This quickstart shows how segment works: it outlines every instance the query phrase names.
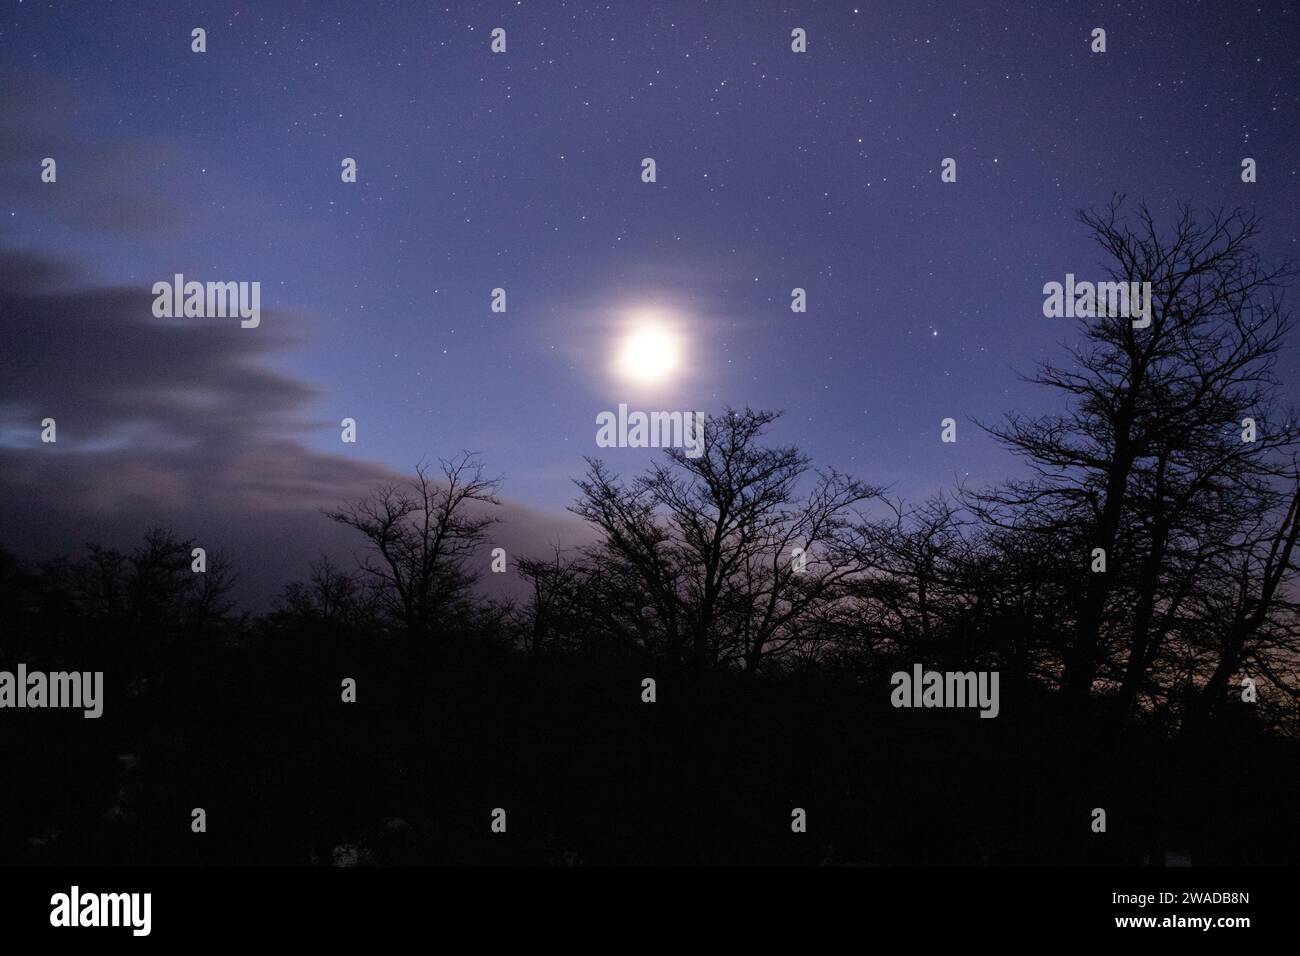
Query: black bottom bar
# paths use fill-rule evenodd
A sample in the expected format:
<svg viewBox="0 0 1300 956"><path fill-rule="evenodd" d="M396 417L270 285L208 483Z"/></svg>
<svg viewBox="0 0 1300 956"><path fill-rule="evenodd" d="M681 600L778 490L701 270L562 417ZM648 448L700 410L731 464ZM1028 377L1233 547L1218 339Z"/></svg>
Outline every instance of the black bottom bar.
<svg viewBox="0 0 1300 956"><path fill-rule="evenodd" d="M171 943L277 940L330 944L394 941L417 933L435 946L518 941L529 946L589 939L620 945L651 937L683 939L752 937L770 943L806 944L835 932L866 943L902 930L915 940L1009 941L1100 937L1171 942L1195 938L1229 943L1275 937L1291 926L1294 868L772 868L768 869L522 868L81 868L0 869L0 916L7 940L69 936L94 944L115 937L132 941L144 911L126 909L123 896L103 905L104 922L120 910L119 926L51 926L51 916L76 885L82 914L97 920L103 894L150 893L147 938Z"/></svg>

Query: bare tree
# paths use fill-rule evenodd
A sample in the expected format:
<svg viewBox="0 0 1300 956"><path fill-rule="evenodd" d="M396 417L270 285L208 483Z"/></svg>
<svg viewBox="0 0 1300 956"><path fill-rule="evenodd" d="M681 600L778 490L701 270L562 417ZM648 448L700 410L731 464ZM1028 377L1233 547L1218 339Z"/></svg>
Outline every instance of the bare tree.
<svg viewBox="0 0 1300 956"><path fill-rule="evenodd" d="M960 614L965 598L957 587L956 562L968 546L963 536L965 521L959 514L956 504L940 495L917 507L907 507L902 501L882 499L887 509L887 517L857 526L855 543L861 566L871 572L856 583L854 591L861 601L877 604L879 612L870 616L880 625L886 623L902 642L918 643L923 652L932 645L952 616Z"/></svg>
<svg viewBox="0 0 1300 956"><path fill-rule="evenodd" d="M308 581L293 581L285 586L281 600L287 610L299 618L323 624L329 627L362 625L370 621L378 603L378 592L359 575L342 569L327 555L323 554L310 565Z"/></svg>
<svg viewBox="0 0 1300 956"><path fill-rule="evenodd" d="M1228 696L1231 679L1248 668L1267 679L1275 689L1290 696L1293 704L1300 699L1295 679L1288 672L1300 659L1300 607L1290 594L1297 571L1296 547L1300 537L1300 472L1295 473L1289 494L1279 494L1275 507L1263 513L1245 533L1238 547L1216 557L1217 581L1201 586L1192 601L1198 626L1189 637L1199 654L1194 656L1195 664L1209 668L1204 679L1193 683L1182 728L1186 734L1195 735L1219 712ZM1194 666L1190 674L1195 680L1201 667Z"/></svg>
<svg viewBox="0 0 1300 956"><path fill-rule="evenodd" d="M529 599L518 615L518 623L522 624L522 639L525 651L535 654L555 650L559 644L582 648L599 601L590 601L593 576L590 568L584 564L566 557L557 544L550 559L522 557L516 562L518 573L532 586Z"/></svg>
<svg viewBox="0 0 1300 956"><path fill-rule="evenodd" d="M700 668L731 663L752 671L768 658L781 656L795 646L801 621L838 596L858 566L855 552L842 542L855 506L880 492L834 471L816 472L811 490L801 498L797 488L810 471L810 460L792 447L766 448L758 440L777 414L744 409L707 419L702 454L692 458L681 449L669 449L666 460L625 485L599 461L589 460L588 476L578 483L582 495L571 510L600 529L604 541L588 555L593 566L607 580L620 581L645 604L641 618L669 658Z"/></svg>
<svg viewBox="0 0 1300 956"><path fill-rule="evenodd" d="M1064 395L1070 404L1066 413L1028 418L1013 416L990 432L1029 462L1034 475L972 498L972 508L994 525L1047 535L1075 555L1083 582L1075 591L1073 636L1066 648L1062 686L1069 699L1079 705L1101 679L1116 687L1120 715L1133 708L1188 596L1215 553L1231 546L1237 529L1266 507L1279 472L1278 455L1297 441L1295 418L1276 413L1275 360L1292 323L1279 298L1289 266L1266 267L1252 248L1260 219L1242 211L1212 213L1200 221L1185 207L1166 234L1146 206L1138 207L1135 224L1123 216L1119 197L1101 212L1081 212L1080 219L1109 257L1112 281L1151 284L1150 325L1139 329L1129 316L1107 315L1082 319L1083 344L1072 348L1069 366L1046 363L1033 380ZM1088 573L1088 559L1094 547L1106 552L1106 573ZM1257 423L1257 441L1241 440L1246 417Z"/></svg>
<svg viewBox="0 0 1300 956"><path fill-rule="evenodd" d="M440 460L437 476L423 461L417 466L414 477L404 484L384 484L367 496L327 515L333 520L363 533L370 549L360 561L361 570L373 586L384 609L400 622L413 646L431 635L433 627L465 600L478 575L467 566L470 558L479 550L487 530L496 520L479 506L500 504L496 494L501 478L486 478L483 465L475 454L467 452L452 460Z"/></svg>

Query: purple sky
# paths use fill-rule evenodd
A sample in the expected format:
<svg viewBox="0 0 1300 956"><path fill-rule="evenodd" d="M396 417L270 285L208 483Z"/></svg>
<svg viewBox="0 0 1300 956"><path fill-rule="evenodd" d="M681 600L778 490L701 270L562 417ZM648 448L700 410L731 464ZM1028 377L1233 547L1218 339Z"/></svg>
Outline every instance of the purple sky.
<svg viewBox="0 0 1300 956"><path fill-rule="evenodd" d="M564 511L585 454L636 471L644 452L595 447L595 414L627 402L645 408L720 410L725 404L786 410L772 437L909 498L1005 476L1015 465L970 422L1048 409L1051 397L1017 379L1077 333L1069 321L1043 318L1041 285L1070 273L1100 278L1102 261L1073 216L1121 191L1167 215L1175 203L1252 206L1265 215L1264 255L1299 258L1300 14L1294 4L804 3L311 3L4 3L0 20L0 488L8 503L0 544L30 553L65 551L88 539L127 544L154 522L226 547L245 571L244 597L261 603L320 549L346 549L350 540L317 513L387 474L467 448L482 452L510 504L501 543L530 550L573 533ZM650 394L607 374L625 314L653 304L680 323L686 367ZM257 330L227 319L154 321L150 286L179 272L197 280L260 281L264 316ZM58 419L58 445L39 444L39 421ZM938 441L943 417L961 421L955 446ZM338 421L357 419L357 444L340 443ZM789 311L793 287L808 289L807 314ZM358 183L340 182L342 157L358 160ZM1258 183L1239 181L1244 156L1258 160ZM191 28L207 29L207 53L190 52ZM940 183L942 158L957 159L958 182ZM490 53L489 32L507 29L507 53ZM808 31L808 53L790 52L792 28ZM1107 53L1089 52L1092 28L1107 30ZM488 310L494 287L508 290L507 313ZM40 161L57 159L58 182L41 183ZM644 156L657 160L657 183L640 182ZM1294 349L1280 372L1294 381Z"/></svg>

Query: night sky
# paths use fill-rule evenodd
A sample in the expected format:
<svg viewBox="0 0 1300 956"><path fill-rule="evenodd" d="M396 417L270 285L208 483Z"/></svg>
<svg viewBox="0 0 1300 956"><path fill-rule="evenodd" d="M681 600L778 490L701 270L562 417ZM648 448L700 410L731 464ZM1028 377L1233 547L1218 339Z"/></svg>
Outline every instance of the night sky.
<svg viewBox="0 0 1300 956"><path fill-rule="evenodd" d="M1019 379L1079 335L1071 321L1041 315L1044 282L1103 277L1103 258L1073 216L1122 192L1168 219L1176 204L1253 207L1264 215L1263 255L1300 258L1300 7L1278 3L683 2L679 3L43 3L7 1L0 16L0 487L9 514L0 544L23 551L61 551L95 538L131 540L158 521L227 549L245 569L245 595L259 601L301 570L316 549L352 545L317 510L423 458L479 450L511 503L501 539L523 549L564 537L583 455L599 455L623 473L641 468L646 452L595 447L595 415L618 407L719 411L726 405L786 410L772 437L913 501L962 481L995 482L1016 466L973 422L1051 410L1053 397ZM261 281L263 322L153 320L151 285L179 273L201 281ZM681 367L651 389L610 373L627 320L649 314L678 329ZM58 445L40 444L39 421L57 418ZM958 419L958 443L940 443L940 419ZM340 443L341 418L358 420L357 444ZM340 182L342 158L357 159L358 182ZM57 183L40 182L42 158L57 159ZM808 312L791 313L792 288L807 289ZM507 30L507 53L489 51L492 28ZM1258 161L1258 183L1241 182L1242 158ZM192 28L207 29L207 53L191 53ZM957 183L940 182L943 158L957 159ZM1090 52L1092 28L1106 29L1107 53ZM791 52L793 28L807 30L808 53ZM508 291L504 315L488 308L495 287ZM642 158L656 159L657 182L641 182ZM1292 349L1279 374L1291 382L1300 362Z"/></svg>

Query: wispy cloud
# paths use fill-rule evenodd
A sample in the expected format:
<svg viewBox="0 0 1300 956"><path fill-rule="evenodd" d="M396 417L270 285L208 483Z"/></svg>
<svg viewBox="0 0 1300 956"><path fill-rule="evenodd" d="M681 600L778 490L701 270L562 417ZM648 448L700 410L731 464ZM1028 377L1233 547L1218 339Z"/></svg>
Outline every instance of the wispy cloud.
<svg viewBox="0 0 1300 956"><path fill-rule="evenodd" d="M319 510L365 493L374 483L399 477L386 467L346 454L324 454L307 446L321 428L337 435L336 422L312 422L306 412L318 389L269 367L271 355L304 340L306 320L271 312L258 330L241 330L237 320L157 320L152 317L150 289L83 285L77 268L35 255L0 250L0 496L11 516L3 544L34 554L71 550L88 540L127 543L152 524L161 524L230 552L244 571L243 596L254 604L264 602L320 551L347 553L358 542L325 520ZM506 505L498 542L512 553L545 550L552 539L571 540L577 532L570 521L549 518L517 505ZM48 416L57 420L57 443L40 443L40 422ZM453 453L454 449L430 449L430 455Z"/></svg>

